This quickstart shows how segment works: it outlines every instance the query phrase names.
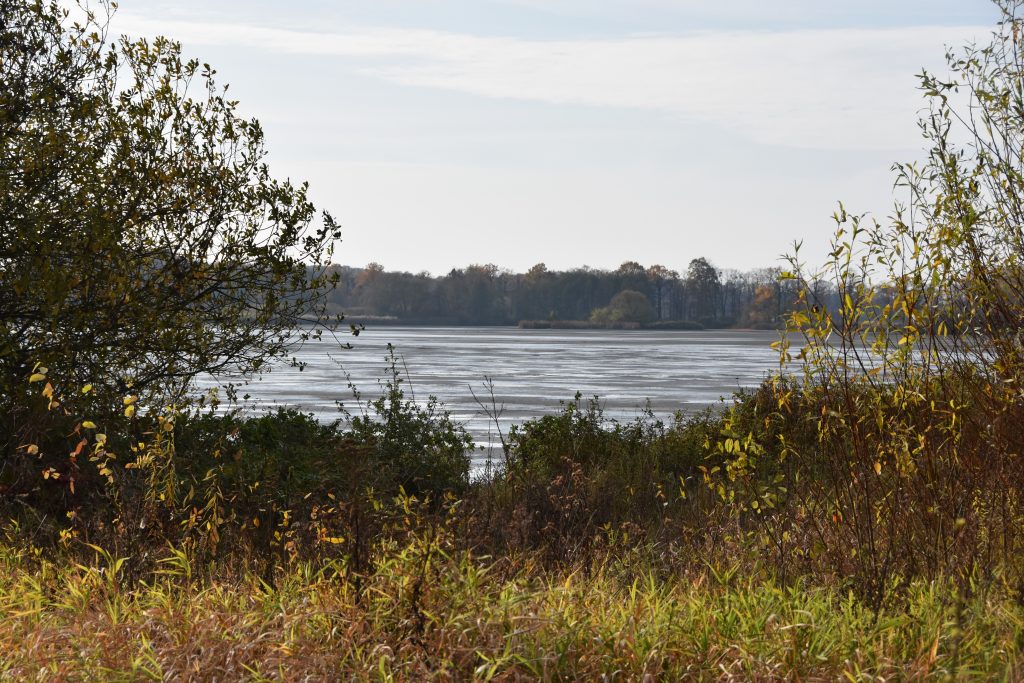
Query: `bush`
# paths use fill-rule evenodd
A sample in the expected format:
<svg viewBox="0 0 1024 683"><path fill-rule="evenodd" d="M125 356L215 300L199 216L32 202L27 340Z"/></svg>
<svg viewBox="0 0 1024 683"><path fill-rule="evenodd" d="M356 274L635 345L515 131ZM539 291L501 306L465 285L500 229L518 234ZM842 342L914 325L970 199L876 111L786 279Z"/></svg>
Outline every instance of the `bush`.
<svg viewBox="0 0 1024 683"><path fill-rule="evenodd" d="M614 296L607 307L595 309L591 315L591 321L598 323L617 323L632 322L642 324L650 322L657 317L655 310L647 296L640 292L633 290L623 290Z"/></svg>
<svg viewBox="0 0 1024 683"><path fill-rule="evenodd" d="M878 606L894 588L916 577L955 576L965 587L976 574L1021 577L1024 453L1024 343L1024 260L1024 108L1020 2L998 2L1005 18L990 45L948 54L950 77L921 76L930 109L920 126L931 147L924 165L897 165L897 185L907 190L911 199L884 225L850 214L840 205L830 259L821 271L810 271L793 254L786 277L799 283L799 306L787 319L788 336L778 342L782 360L800 369L799 383L775 383L765 397L764 427L731 422L716 445L724 462L708 479L739 518L758 524L779 555L805 558L819 574L837 575ZM821 280L833 281L841 304L832 311L817 295ZM789 347L793 336L800 339L798 352Z"/></svg>
<svg viewBox="0 0 1024 683"><path fill-rule="evenodd" d="M456 423L434 396L429 396L424 407L406 397L395 348L388 344L387 375L382 385L382 395L364 406L362 415L350 415L351 433L355 440L370 447L381 479L414 495L429 494L438 499L443 492L463 492L469 481L470 454L474 448L472 439L461 424Z"/></svg>
<svg viewBox="0 0 1024 683"><path fill-rule="evenodd" d="M493 553L540 550L548 563L572 563L590 555L603 543L602 538L655 538L672 535L671 526L694 511L687 497L695 490L699 464L703 463L708 439L718 431L719 418L709 411L687 418L680 413L668 426L647 410L633 421L620 423L605 416L596 398L585 403L578 394L560 413L531 420L512 429L508 437L507 464L491 481L480 483L469 499L471 535Z"/></svg>

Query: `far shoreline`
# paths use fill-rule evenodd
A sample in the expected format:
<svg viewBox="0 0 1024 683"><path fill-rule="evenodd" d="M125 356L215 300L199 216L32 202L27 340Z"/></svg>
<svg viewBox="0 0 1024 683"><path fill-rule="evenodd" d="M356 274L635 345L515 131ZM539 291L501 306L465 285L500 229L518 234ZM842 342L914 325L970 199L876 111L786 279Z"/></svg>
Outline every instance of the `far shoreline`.
<svg viewBox="0 0 1024 683"><path fill-rule="evenodd" d="M524 320L517 323L492 323L421 319L404 319L389 317L344 317L341 321L341 325L370 329L374 327L411 327L490 328L518 329L527 331L534 330L586 330L631 331L678 331L697 332L708 331L765 332L782 332L783 328L773 327L705 326L693 321L661 321L645 324L634 322L601 323L577 320ZM304 318L303 323L314 326L317 321Z"/></svg>

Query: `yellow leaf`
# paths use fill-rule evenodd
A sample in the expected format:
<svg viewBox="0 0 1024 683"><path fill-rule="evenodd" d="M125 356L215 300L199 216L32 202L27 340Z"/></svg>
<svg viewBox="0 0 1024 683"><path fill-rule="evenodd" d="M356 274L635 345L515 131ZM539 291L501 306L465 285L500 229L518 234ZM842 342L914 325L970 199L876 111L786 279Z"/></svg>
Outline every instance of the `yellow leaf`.
<svg viewBox="0 0 1024 683"><path fill-rule="evenodd" d="M93 390L93 385L89 384L86 384L86 385L82 387L81 392L83 394L87 394Z"/></svg>
<svg viewBox="0 0 1024 683"><path fill-rule="evenodd" d="M87 420L82 422L82 427L83 427L87 429L96 429L97 427L95 423L91 421Z"/></svg>
<svg viewBox="0 0 1024 683"><path fill-rule="evenodd" d="M128 405L124 411L124 415L129 418L133 417L135 413L136 409L134 405Z"/></svg>
<svg viewBox="0 0 1024 683"><path fill-rule="evenodd" d="M127 406L127 405L131 405L137 401L137 396L128 396L123 398L123 404Z"/></svg>
<svg viewBox="0 0 1024 683"><path fill-rule="evenodd" d="M33 373L29 379L29 383L33 383L45 380L46 375L41 373Z"/></svg>
<svg viewBox="0 0 1024 683"><path fill-rule="evenodd" d="M876 461L874 464L874 468L876 475L880 475L882 466L880 462Z"/></svg>
<svg viewBox="0 0 1024 683"><path fill-rule="evenodd" d="M47 382L41 394L46 398L52 398L54 391L51 383Z"/></svg>
<svg viewBox="0 0 1024 683"><path fill-rule="evenodd" d="M105 444L107 440L106 434L102 433L97 433L95 439L97 444L101 445L101 446Z"/></svg>

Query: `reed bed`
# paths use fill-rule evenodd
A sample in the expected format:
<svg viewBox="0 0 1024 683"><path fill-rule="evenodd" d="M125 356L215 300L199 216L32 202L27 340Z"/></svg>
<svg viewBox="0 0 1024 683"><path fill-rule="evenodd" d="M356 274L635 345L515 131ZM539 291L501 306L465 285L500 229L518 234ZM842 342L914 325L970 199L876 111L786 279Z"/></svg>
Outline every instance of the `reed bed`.
<svg viewBox="0 0 1024 683"><path fill-rule="evenodd" d="M6 680L284 680L841 680L1019 680L1024 611L1011 590L990 583L966 593L943 581L913 583L899 602L877 612L837 588L781 587L769 581L755 582L724 570L665 577L609 559L574 571L540 572L525 558L515 566L445 551L442 543L415 538L379 556L357 584L343 565L294 562L272 587L252 573L203 579L184 552L170 552L151 580L125 585L117 558L98 551L92 563L61 561L10 546L0 548L0 677Z"/></svg>

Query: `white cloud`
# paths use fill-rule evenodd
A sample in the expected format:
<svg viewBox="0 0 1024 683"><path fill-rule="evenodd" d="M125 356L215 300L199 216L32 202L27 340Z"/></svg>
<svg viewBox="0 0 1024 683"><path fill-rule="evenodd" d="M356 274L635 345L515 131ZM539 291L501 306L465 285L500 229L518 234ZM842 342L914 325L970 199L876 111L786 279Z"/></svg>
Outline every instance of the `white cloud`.
<svg viewBox="0 0 1024 683"><path fill-rule="evenodd" d="M613 20L626 21L651 13L663 17L673 17L691 21L725 22L747 26L759 25L778 26L783 23L805 26L868 24L873 25L896 25L954 23L956 17L972 16L995 20L999 13L991 0L858 0L854 2L823 2L819 0L730 0L726 2L711 2L705 0L561 0L492 0L500 4L574 17L606 17ZM916 16L917 21L906 21Z"/></svg>
<svg viewBox="0 0 1024 683"><path fill-rule="evenodd" d="M119 15L115 28L138 35L168 34L190 45L218 45L344 59L344 67L399 84L464 92L485 97L577 105L649 109L726 128L761 143L824 149L892 149L917 147L914 113L922 104L914 78L923 66L942 67L943 46L985 37L991 29L975 27L929 27L709 33L681 36L639 36L614 39L550 41L480 36L433 31L355 27L336 33L285 30L246 25L152 20L127 14Z"/></svg>

